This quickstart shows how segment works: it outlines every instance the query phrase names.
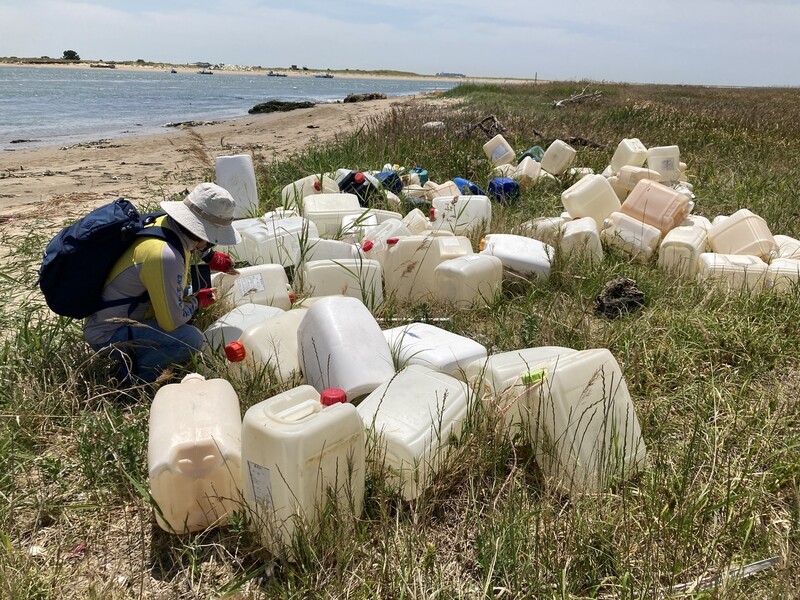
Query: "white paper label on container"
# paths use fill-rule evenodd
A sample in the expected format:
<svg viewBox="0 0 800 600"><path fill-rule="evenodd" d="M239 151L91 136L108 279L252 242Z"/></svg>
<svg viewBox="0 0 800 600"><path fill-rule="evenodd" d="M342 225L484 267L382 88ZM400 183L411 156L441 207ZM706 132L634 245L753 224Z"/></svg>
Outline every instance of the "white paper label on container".
<svg viewBox="0 0 800 600"><path fill-rule="evenodd" d="M491 154L491 160L498 160L504 156L508 151L506 147L502 145L500 145L493 150Z"/></svg>
<svg viewBox="0 0 800 600"><path fill-rule="evenodd" d="M271 487L271 477L269 469L248 460L248 468L250 479L252 485L254 498L257 503L262 503L271 506L272 502Z"/></svg>
<svg viewBox="0 0 800 600"><path fill-rule="evenodd" d="M241 296L244 296L253 293L257 293L265 290L264 280L262 274L253 274L255 275L240 276L236 281L237 288Z"/></svg>

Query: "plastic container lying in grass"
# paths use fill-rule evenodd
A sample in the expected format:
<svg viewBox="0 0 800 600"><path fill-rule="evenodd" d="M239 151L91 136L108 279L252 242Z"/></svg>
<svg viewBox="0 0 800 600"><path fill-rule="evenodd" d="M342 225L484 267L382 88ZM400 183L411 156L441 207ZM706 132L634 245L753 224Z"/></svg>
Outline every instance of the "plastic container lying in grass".
<svg viewBox="0 0 800 600"><path fill-rule="evenodd" d="M207 345L213 351L222 351L227 344L238 339L246 328L283 313L284 310L276 307L258 304L246 303L231 310L222 316L204 330L203 335Z"/></svg>
<svg viewBox="0 0 800 600"><path fill-rule="evenodd" d="M639 262L647 262L655 253L658 247L662 232L657 228L621 212L612 212L605 221L601 233L601 239L605 245L619 249Z"/></svg>
<svg viewBox="0 0 800 600"><path fill-rule="evenodd" d="M554 255L554 248L538 240L522 236L510 234L487 234L481 242L481 254L494 256L500 259L504 268L524 276L532 275L544 279L549 277L552 259Z"/></svg>
<svg viewBox="0 0 800 600"><path fill-rule="evenodd" d="M489 233L490 228L492 211L491 202L486 195L459 195L453 196L438 197L433 199L430 214L430 224L433 229L446 229L457 235L463 235L473 230Z"/></svg>
<svg viewBox="0 0 800 600"><path fill-rule="evenodd" d="M736 254L721 254L712 252L700 254L698 264L698 279L712 281L731 291L739 291L762 292L766 284L768 264L756 256Z"/></svg>
<svg viewBox="0 0 800 600"><path fill-rule="evenodd" d="M516 157L514 150L501 134L497 134L491 139L483 145L484 152L489 159L495 166L499 165L512 163Z"/></svg>
<svg viewBox="0 0 800 600"><path fill-rule="evenodd" d="M278 264L259 264L238 269L238 274L219 273L212 276L212 281L219 289L219 296L229 300L235 306L250 303L267 305L287 310L291 307L293 296L284 267Z"/></svg>
<svg viewBox="0 0 800 600"><path fill-rule="evenodd" d="M469 254L444 261L434 268L435 292L435 297L440 301L460 309L465 309L478 305L491 305L502 289L503 271L502 261L497 257L480 254Z"/></svg>
<svg viewBox="0 0 800 600"><path fill-rule="evenodd" d="M713 252L721 254L736 254L757 256L763 260L768 261L779 255L779 248L765 220L758 215L747 209L740 209L724 219L714 224L709 232L709 242Z"/></svg>
<svg viewBox="0 0 800 600"><path fill-rule="evenodd" d="M587 175L571 186L561 194L562 204L571 217L590 217L594 219L598 231L602 227L603 221L613 212L620 210L620 202L611 185L603 175Z"/></svg>
<svg viewBox="0 0 800 600"><path fill-rule="evenodd" d="M645 179L638 182L622 204L619 211L658 228L663 235L682 223L689 214L693 206L688 197L671 188L654 181Z"/></svg>
<svg viewBox="0 0 800 600"><path fill-rule="evenodd" d="M708 236L706 231L703 227L691 226L680 226L671 230L664 237L659 247L658 254L658 264L659 268L677 276L687 278L692 278L697 274L700 255L708 250Z"/></svg>

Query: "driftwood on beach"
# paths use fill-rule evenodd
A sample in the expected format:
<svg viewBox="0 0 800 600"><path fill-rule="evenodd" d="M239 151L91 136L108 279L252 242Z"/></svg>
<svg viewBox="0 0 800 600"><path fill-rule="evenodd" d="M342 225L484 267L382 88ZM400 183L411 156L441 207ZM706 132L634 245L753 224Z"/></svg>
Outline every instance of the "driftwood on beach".
<svg viewBox="0 0 800 600"><path fill-rule="evenodd" d="M249 114L255 114L277 112L285 112L297 109L310 108L315 107L314 103L309 101L297 102L271 100L267 102L257 104L248 111Z"/></svg>

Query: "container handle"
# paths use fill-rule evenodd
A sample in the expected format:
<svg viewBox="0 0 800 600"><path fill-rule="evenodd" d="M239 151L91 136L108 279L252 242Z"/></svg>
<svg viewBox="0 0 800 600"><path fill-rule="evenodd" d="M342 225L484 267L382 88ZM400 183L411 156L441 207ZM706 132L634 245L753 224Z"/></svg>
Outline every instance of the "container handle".
<svg viewBox="0 0 800 600"><path fill-rule="evenodd" d="M275 418L290 422L297 422L313 414L322 410L322 406L318 400L306 400L306 401L281 411L275 414Z"/></svg>

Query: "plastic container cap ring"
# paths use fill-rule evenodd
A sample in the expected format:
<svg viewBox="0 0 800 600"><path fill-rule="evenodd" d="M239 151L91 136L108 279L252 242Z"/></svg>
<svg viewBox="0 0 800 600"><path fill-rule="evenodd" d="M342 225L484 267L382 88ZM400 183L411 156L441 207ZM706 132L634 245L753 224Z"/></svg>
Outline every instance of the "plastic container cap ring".
<svg viewBox="0 0 800 600"><path fill-rule="evenodd" d="M345 391L339 388L327 388L322 391L320 398L320 401L323 406L330 406L334 404L347 402L347 397Z"/></svg>
<svg viewBox="0 0 800 600"><path fill-rule="evenodd" d="M246 351L242 343L238 341L233 341L226 345L224 349L225 354L228 361L233 362L240 362L244 360L246 356Z"/></svg>

